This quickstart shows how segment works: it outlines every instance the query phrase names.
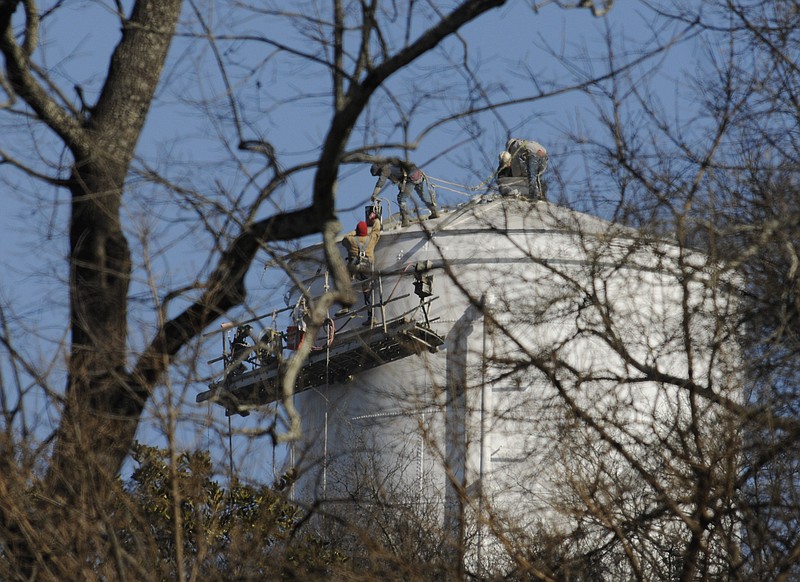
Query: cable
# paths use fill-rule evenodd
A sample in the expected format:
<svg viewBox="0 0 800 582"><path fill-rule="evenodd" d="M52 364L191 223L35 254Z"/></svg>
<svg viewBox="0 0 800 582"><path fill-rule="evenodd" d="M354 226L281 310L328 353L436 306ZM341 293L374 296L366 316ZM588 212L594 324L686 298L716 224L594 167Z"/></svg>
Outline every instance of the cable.
<svg viewBox="0 0 800 582"><path fill-rule="evenodd" d="M468 191L476 191L484 187L490 183L495 179L497 175L497 171L493 171L488 178L479 184L475 186L468 186L466 185L448 181L440 178L433 177L428 175L427 178L434 181L452 186L457 186L462 188ZM455 192L455 190L451 190Z"/></svg>
<svg viewBox="0 0 800 582"><path fill-rule="evenodd" d="M402 278L402 276L413 264L412 262L408 262L400 274L386 301L386 302L390 301L400 282Z"/></svg>
<svg viewBox="0 0 800 582"><path fill-rule="evenodd" d="M468 197L472 197L472 194L467 193L440 185L438 188L458 194L464 196Z"/></svg>
<svg viewBox="0 0 800 582"><path fill-rule="evenodd" d="M320 351L328 348L332 345L335 335L335 324L332 318L327 318L323 325L326 330L326 338L325 345L321 346L313 345L312 350Z"/></svg>

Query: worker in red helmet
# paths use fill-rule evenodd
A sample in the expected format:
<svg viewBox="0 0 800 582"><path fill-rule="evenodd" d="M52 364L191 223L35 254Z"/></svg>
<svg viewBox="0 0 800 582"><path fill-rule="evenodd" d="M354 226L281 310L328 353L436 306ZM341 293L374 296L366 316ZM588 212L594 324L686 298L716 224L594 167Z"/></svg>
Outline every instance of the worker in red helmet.
<svg viewBox="0 0 800 582"><path fill-rule="evenodd" d="M366 325L371 325L373 316L372 311L372 294L374 286L373 275L375 258L374 252L381 235L381 219L373 214L369 218L371 226L365 221L358 222L355 230L345 235L341 243L347 251L347 259L348 269L353 280L362 281L362 291L368 315Z"/></svg>

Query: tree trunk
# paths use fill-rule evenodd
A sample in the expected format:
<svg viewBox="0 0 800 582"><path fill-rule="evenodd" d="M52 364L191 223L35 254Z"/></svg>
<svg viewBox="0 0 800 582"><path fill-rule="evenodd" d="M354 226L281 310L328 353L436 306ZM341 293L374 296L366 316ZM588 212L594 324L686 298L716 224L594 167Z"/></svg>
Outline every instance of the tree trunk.
<svg viewBox="0 0 800 582"><path fill-rule="evenodd" d="M89 566L74 559L87 554L93 537L102 527L103 506L116 487L116 478L131 442L148 394L131 382L127 368L127 295L133 266L120 212L126 177L158 82L180 12L182 0L138 0L123 27L122 37L111 58L107 79L100 96L86 120L77 120L56 109L25 69L26 61L9 39L3 49L14 88L67 143L75 159L69 183L71 199L69 274L71 345L62 417L54 438L53 458L37 501L43 510L37 514L38 523L27 524L39 534L15 549L21 576L73 577Z"/></svg>
<svg viewBox="0 0 800 582"><path fill-rule="evenodd" d="M70 183L72 206L70 229L70 274L71 348L64 414L57 435L55 454L47 481L56 497L97 496L95 486L107 480L90 477L97 471L110 478L117 473L130 444L114 437L128 431L121 425L137 422L144 405L144 395L130 385L126 371L127 295L131 272L130 252L122 226L120 210L126 176L159 79L180 12L181 0L139 0L123 29L122 38L112 57L106 82L98 101L85 125L84 139L71 145L75 163Z"/></svg>

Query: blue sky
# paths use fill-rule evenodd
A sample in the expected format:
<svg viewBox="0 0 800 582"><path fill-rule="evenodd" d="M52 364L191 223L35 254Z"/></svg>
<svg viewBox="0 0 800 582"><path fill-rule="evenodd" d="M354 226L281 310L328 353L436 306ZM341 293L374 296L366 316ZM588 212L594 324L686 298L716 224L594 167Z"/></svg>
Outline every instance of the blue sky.
<svg viewBox="0 0 800 582"><path fill-rule="evenodd" d="M563 10L551 5L535 13L526 2L514 1L462 29L461 34L389 81L392 90L402 97L414 81L435 86L443 79L454 78L453 87L442 87L424 102L410 129L414 137L431 121L463 106L467 97L448 63L459 63L464 56L462 42L468 47L468 62L495 100L535 96L541 87L572 84L582 76L607 70L605 38L609 30L621 59L633 58L624 51L654 36L646 24L651 18L638 2L620 1L606 18L596 19L587 10ZM263 162L256 156L239 156L239 166L223 145L238 142L230 121L232 112L209 46L179 38L174 44L158 97L139 145L140 162L167 172L175 181L212 193L221 189L247 197ZM0 283L0 299L13 305L12 326L27 356L45 365L66 335L67 298L65 285L66 224L69 210L66 192L44 187L6 165L0 167L0 179L6 192L4 210L0 218L0 259L4 274ZM470 187L490 176L509 129L517 137L536 139L547 146L551 154L549 173L563 177L567 188L550 194L579 209L596 208L583 185L591 169L567 135L598 132L596 106L583 94L573 93L508 107L474 118L473 139L457 124L447 124L425 136L412 156L430 176ZM217 45L230 64L230 79L243 106L239 111L245 139L264 138L273 143L285 166L314 159L329 119L329 79L313 67L301 66L296 59L277 60L268 45L228 42ZM73 85L81 85L90 104L95 98L120 31L107 2L74 1L66 3L43 27L40 54L67 96L74 96ZM186 281L205 264L204 246L196 246L203 233L187 213L165 204L159 189L132 177L126 208L134 234L145 224L156 234L151 252L158 251L153 276L166 287ZM662 96L666 107L681 108L683 70L696 70L693 46L679 45L666 56L666 62L650 61L634 73ZM349 229L359 220L375 181L366 165L342 167L337 204L344 229ZM303 47L302 38L288 28L265 29L265 23L246 18L225 2L214 2L206 17L227 32L261 34ZM3 148L24 159L34 159L40 146L48 159L59 159L58 148L44 138L30 141L30 128L0 114L0 127L6 137ZM255 264L250 277L251 309L262 313L282 304L281 284ZM143 278L133 286L131 345L142 345L152 330L147 314L148 291ZM224 425L222 410L188 406L195 420L182 426L181 433L189 446L213 446L211 432L203 425L206 414ZM302 206L309 198L312 172L299 174L275 199L276 207ZM237 452L250 466L265 467L272 461L264 441L239 440ZM45 425L58 417L46 398L34 389L27 408ZM459 192L439 191L440 204L451 205L466 201L472 190ZM203 361L219 355L219 336L210 336L199 357ZM378 93L369 116L381 124L385 95ZM189 403L203 386L189 384L177 392ZM50 378L55 388L63 387L59 357ZM543 47L571 58L574 68L566 68ZM258 429L259 419L234 420L241 429ZM396 142L397 135L386 122L383 135ZM157 425L157 405L151 407L150 425ZM132 246L141 255L145 250L133 237ZM213 104L202 116L201 99ZM10 372L3 361L3 378L9 383ZM140 318L136 313L137 302L146 308ZM146 441L150 430L146 425L141 434ZM385 197L394 202L394 193L386 191ZM41 171L53 171L41 162Z"/></svg>

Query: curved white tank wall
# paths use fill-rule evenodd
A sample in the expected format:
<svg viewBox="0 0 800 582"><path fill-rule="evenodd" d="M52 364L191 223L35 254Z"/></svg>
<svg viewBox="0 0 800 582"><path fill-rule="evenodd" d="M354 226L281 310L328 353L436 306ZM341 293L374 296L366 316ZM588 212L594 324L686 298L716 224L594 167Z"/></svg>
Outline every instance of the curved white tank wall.
<svg viewBox="0 0 800 582"><path fill-rule="evenodd" d="M682 253L666 243L644 244L634 232L546 203L500 198L471 205L406 229L385 231L375 258L382 277L384 301L409 293L409 297L386 305L387 319L411 311L420 301L413 293L413 265L418 261L432 261L434 278L431 328L447 340L438 353L409 357L360 373L349 382L307 390L294 397L303 422L304 440L294 446L294 462L301 472L294 493L299 500L344 503L379 499L425 504L454 531L463 504L490 515L497 523L558 520L553 501L569 478L592 473L592 463L609 463L616 453L605 444L593 442L599 429L638 452L637 463L655 467L661 462L657 445L685 413L685 396L667 383L637 382L645 373L636 367L642 362L670 376L707 375L709 362L702 352L692 354L691 367L683 340L685 304L698 307L687 327L699 346L712 340L716 312L727 308L725 297L717 297L701 278L686 281L686 273L702 273L704 256ZM318 271L319 250L310 250L311 262L295 261L299 277L317 294L325 280ZM631 357L627 361L601 337L616 335ZM583 411L597 426L588 431L586 419L575 422L576 411ZM723 361L716 372L722 380L726 372Z"/></svg>

